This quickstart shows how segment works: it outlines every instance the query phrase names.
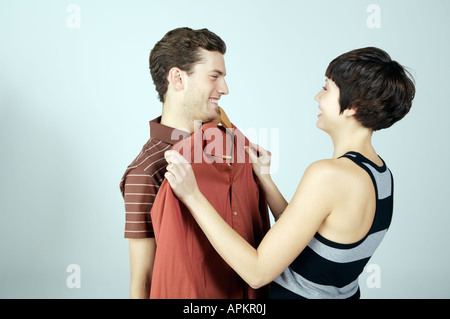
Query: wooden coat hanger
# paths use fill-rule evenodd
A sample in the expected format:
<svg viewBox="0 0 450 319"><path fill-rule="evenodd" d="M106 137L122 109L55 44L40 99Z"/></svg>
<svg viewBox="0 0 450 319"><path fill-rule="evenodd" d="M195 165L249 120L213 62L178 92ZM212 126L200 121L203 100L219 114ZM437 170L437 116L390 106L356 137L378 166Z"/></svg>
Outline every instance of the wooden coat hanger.
<svg viewBox="0 0 450 319"><path fill-rule="evenodd" d="M219 115L214 121L214 123L219 124L221 124L224 128L228 129L232 129L233 127L229 119L224 111L220 106L219 109Z"/></svg>
<svg viewBox="0 0 450 319"><path fill-rule="evenodd" d="M231 133L233 132L233 127L231 123L224 110L220 107L219 106L218 112L219 110L219 114L217 118L213 121L216 125L220 124L221 125L228 131ZM228 155L222 155L223 159L226 159L231 160L232 158L232 156Z"/></svg>

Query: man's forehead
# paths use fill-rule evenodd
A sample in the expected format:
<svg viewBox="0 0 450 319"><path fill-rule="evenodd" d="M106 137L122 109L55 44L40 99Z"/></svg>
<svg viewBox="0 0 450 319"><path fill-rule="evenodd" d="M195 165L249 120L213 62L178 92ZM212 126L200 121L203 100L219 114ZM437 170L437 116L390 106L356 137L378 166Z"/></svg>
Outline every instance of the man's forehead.
<svg viewBox="0 0 450 319"><path fill-rule="evenodd" d="M201 60L197 62L197 64L201 64L203 69L204 68L209 72L215 72L221 75L225 75L226 73L225 63L223 55L220 52L216 51L208 51L204 49L200 49L201 54L202 56Z"/></svg>

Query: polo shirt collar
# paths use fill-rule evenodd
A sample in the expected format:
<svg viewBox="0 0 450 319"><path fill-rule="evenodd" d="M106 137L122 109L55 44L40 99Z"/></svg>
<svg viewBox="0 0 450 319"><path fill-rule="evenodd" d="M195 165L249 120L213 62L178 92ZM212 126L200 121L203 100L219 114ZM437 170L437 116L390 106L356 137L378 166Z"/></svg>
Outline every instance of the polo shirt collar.
<svg viewBox="0 0 450 319"><path fill-rule="evenodd" d="M177 129L161 124L161 116L149 121L150 129L150 137L163 141L163 142L171 145L175 144L181 140L186 138L192 135L188 132Z"/></svg>

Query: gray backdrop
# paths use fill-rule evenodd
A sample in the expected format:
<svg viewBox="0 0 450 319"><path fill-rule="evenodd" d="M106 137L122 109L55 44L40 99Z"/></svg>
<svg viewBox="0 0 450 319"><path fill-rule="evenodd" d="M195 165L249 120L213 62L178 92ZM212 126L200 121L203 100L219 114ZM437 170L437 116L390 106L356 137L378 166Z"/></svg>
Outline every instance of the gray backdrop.
<svg viewBox="0 0 450 319"><path fill-rule="evenodd" d="M287 199L291 198L307 165L316 160L332 156L332 145L328 135L314 127L318 110L314 97L324 83L324 70L333 58L352 49L375 45L385 50L396 60L412 69L417 85L417 95L412 109L406 118L391 128L374 134L374 147L391 168L395 178L395 214L390 231L359 280L364 298L450 298L449 215L446 199L449 194L449 139L450 46L448 41L450 0L344 0L303 0L170 1L0 0L0 177L0 298L128 298L129 271L128 242L123 238L124 206L118 185L126 166L134 159L149 136L148 121L161 114L161 107L148 70L148 56L152 47L167 31L176 27L209 28L226 40L228 51L225 56L230 94L220 100L230 119L256 142L274 151L273 178Z"/></svg>

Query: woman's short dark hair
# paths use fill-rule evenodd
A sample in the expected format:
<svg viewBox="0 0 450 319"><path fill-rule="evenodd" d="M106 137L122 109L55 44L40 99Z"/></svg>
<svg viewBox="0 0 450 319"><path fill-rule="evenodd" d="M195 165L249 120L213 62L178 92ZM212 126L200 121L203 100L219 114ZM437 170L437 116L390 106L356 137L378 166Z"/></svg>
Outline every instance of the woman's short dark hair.
<svg viewBox="0 0 450 319"><path fill-rule="evenodd" d="M356 109L355 117L364 127L376 130L387 128L404 117L410 110L415 94L415 86L413 78L409 72L397 62L392 60L386 52L378 48L368 47L351 51L336 58L330 63L326 71L326 77L334 81L340 90L340 101L341 113L348 108Z"/></svg>
<svg viewBox="0 0 450 319"><path fill-rule="evenodd" d="M226 44L220 37L207 29L194 30L190 28L184 27L169 31L154 47L151 51L149 61L150 72L161 102L165 102L165 97L168 87L167 77L169 72L173 67L177 67L189 74L192 74L192 67L201 60L200 47L209 51L216 51L225 54L226 50Z"/></svg>

